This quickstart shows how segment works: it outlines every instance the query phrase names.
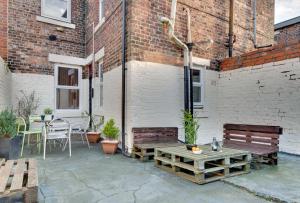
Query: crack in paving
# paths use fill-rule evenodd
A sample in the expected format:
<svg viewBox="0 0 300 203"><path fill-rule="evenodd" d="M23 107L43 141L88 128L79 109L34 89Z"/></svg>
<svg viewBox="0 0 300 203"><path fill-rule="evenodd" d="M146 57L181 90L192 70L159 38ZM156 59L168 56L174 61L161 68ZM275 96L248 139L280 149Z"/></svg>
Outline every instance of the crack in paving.
<svg viewBox="0 0 300 203"><path fill-rule="evenodd" d="M234 183L230 182L226 180L220 180L224 183L230 185L234 187L242 190L250 194L263 199L271 202L282 203L288 203L287 201L279 199L280 198L274 197L272 196L264 193L253 191L255 190L251 190L243 186L238 185Z"/></svg>
<svg viewBox="0 0 300 203"><path fill-rule="evenodd" d="M102 192L102 191L94 187L89 185L84 181L77 176L73 171L66 171L68 172L77 180L80 182L86 187L99 193L106 197L108 197L107 195Z"/></svg>

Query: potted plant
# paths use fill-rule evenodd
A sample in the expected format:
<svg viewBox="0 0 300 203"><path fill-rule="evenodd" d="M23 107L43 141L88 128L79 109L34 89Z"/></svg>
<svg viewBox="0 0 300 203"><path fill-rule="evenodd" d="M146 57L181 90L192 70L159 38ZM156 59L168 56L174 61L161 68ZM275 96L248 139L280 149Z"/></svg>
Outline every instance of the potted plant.
<svg viewBox="0 0 300 203"><path fill-rule="evenodd" d="M50 108L45 108L44 111L44 116L45 114L44 120L47 121L51 121L53 118L53 110Z"/></svg>
<svg viewBox="0 0 300 203"><path fill-rule="evenodd" d="M200 126L199 126L198 122L189 111L183 111L184 116L183 117L183 123L185 131L185 140L186 146L188 150L192 150L193 147L197 147L196 143L197 133L198 130Z"/></svg>
<svg viewBox="0 0 300 203"><path fill-rule="evenodd" d="M118 142L119 132L120 132L119 128L115 126L115 122L114 119L110 119L104 126L103 130L102 131L104 137L105 135L105 138L102 142L101 140L102 148L105 154L114 154L116 153L119 141Z"/></svg>
<svg viewBox="0 0 300 203"><path fill-rule="evenodd" d="M1 112L0 113L0 156L1 158L10 159L18 159L20 153L22 140L22 136L17 136L16 127L16 117L13 112L13 111L8 109Z"/></svg>
<svg viewBox="0 0 300 203"><path fill-rule="evenodd" d="M88 129L87 136L90 143L98 143L100 141L101 137L100 132L100 128L103 123L103 116L90 115L88 112L84 112L84 115L82 116L86 116L90 117L91 125L92 126ZM97 122L97 117L99 117L98 121Z"/></svg>

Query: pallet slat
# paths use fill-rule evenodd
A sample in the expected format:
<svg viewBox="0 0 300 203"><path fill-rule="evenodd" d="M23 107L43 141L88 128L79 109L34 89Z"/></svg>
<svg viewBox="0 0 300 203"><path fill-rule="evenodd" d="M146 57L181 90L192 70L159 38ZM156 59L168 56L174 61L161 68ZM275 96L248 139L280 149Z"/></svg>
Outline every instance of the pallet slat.
<svg viewBox="0 0 300 203"><path fill-rule="evenodd" d="M16 168L15 169L14 174L11 185L10 190L12 192L17 191L22 189L23 185L24 171L26 170L26 166L25 161L24 159L19 159L17 162Z"/></svg>
<svg viewBox="0 0 300 203"><path fill-rule="evenodd" d="M37 187L38 186L38 182L37 165L36 160L33 159L29 159L28 177L28 181L27 186L29 188Z"/></svg>
<svg viewBox="0 0 300 203"><path fill-rule="evenodd" d="M9 180L9 178L14 162L15 161L10 160L9 159L3 167L1 167L0 172L0 194L4 192L6 188L8 180Z"/></svg>

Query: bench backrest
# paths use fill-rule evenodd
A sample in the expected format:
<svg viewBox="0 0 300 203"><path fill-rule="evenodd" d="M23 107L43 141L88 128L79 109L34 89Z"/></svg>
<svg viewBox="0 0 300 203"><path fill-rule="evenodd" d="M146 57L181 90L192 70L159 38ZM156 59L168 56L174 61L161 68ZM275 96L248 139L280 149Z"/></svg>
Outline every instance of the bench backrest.
<svg viewBox="0 0 300 203"><path fill-rule="evenodd" d="M255 125L233 124L225 124L224 127L224 134L223 141L225 145L228 144L232 144L249 145L266 148L274 149L278 150L279 138L279 137L282 133L282 128L278 126L271 126Z"/></svg>
<svg viewBox="0 0 300 203"><path fill-rule="evenodd" d="M149 127L147 128L132 128L134 145L135 144L139 144L154 143L173 142L177 142L178 140L178 128L176 127Z"/></svg>

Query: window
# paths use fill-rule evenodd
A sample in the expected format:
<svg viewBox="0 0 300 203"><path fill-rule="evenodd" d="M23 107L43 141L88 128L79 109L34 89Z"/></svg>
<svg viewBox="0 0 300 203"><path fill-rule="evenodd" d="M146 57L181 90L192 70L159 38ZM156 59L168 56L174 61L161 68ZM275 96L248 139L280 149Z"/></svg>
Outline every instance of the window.
<svg viewBox="0 0 300 203"><path fill-rule="evenodd" d="M103 107L103 61L100 61L99 64L99 72L100 88L100 107Z"/></svg>
<svg viewBox="0 0 300 203"><path fill-rule="evenodd" d="M42 5L41 6L41 12L42 16L52 18L58 20L64 21L71 22L71 0L41 0Z"/></svg>
<svg viewBox="0 0 300 203"><path fill-rule="evenodd" d="M204 84L203 75L203 71L205 68L205 66L194 64L192 71L193 79L193 98L194 106L197 107L203 107L204 99Z"/></svg>
<svg viewBox="0 0 300 203"><path fill-rule="evenodd" d="M99 22L102 22L104 20L105 14L104 7L105 5L104 4L105 0L99 0Z"/></svg>
<svg viewBox="0 0 300 203"><path fill-rule="evenodd" d="M55 87L56 95L56 109L59 110L79 110L80 108L80 94L81 74L81 70L82 69L65 66L56 66L55 74L56 76L56 89Z"/></svg>

